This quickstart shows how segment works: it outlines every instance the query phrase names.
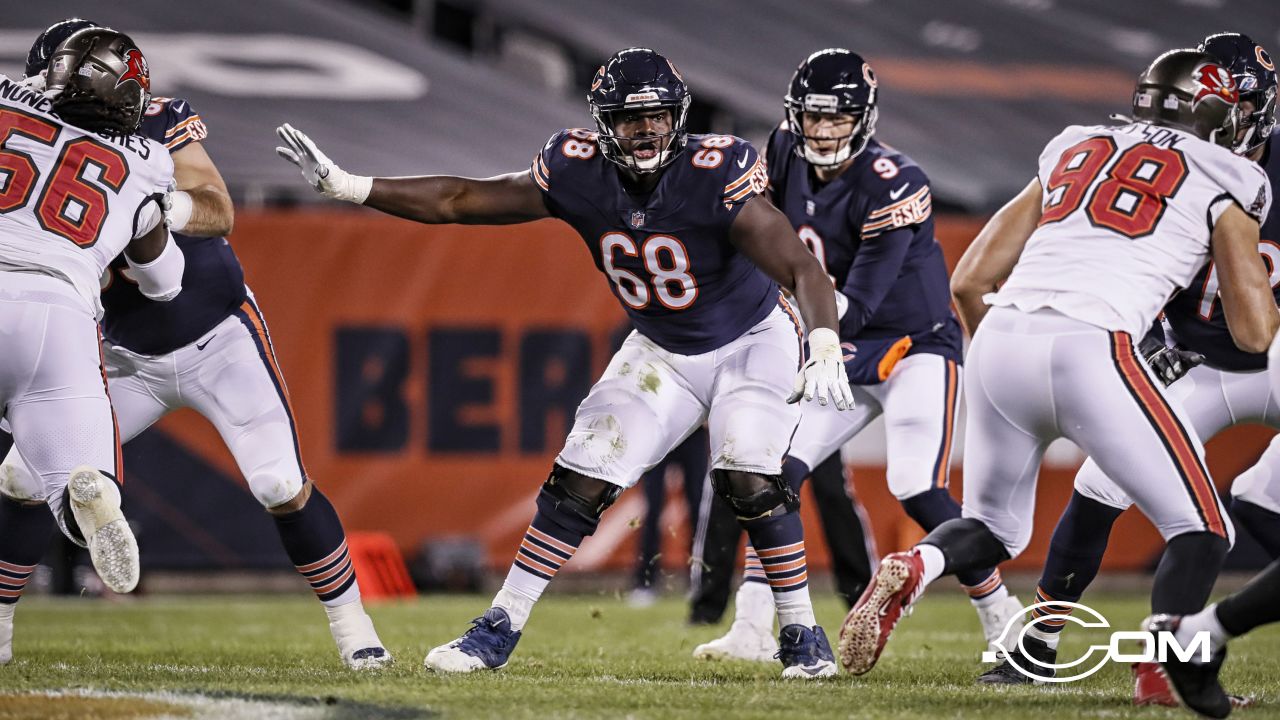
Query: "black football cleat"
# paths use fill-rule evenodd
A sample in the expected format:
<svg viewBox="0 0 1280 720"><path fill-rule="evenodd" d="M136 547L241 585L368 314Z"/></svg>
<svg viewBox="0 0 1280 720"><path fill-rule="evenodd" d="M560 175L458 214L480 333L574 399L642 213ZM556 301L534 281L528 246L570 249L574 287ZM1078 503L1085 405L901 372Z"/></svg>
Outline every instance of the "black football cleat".
<svg viewBox="0 0 1280 720"><path fill-rule="evenodd" d="M1055 676L1055 670L1036 664L1033 660L1050 664L1056 662L1056 649L1050 647L1043 641L1030 636L1023 636L1020 648L1016 646L1009 651L1013 661L1008 657L997 666L986 671L977 678L977 682L981 684L1006 685L1035 684L1042 681L1036 678L1051 678ZM1027 651L1024 655L1022 647Z"/></svg>
<svg viewBox="0 0 1280 720"><path fill-rule="evenodd" d="M1219 719L1229 717L1233 704L1219 681L1219 674L1226 657L1226 646L1215 652L1208 663L1185 662L1171 657L1160 664L1176 699L1187 708L1205 717ZM1145 630L1152 633L1176 631L1182 617L1161 614L1149 617L1142 625Z"/></svg>

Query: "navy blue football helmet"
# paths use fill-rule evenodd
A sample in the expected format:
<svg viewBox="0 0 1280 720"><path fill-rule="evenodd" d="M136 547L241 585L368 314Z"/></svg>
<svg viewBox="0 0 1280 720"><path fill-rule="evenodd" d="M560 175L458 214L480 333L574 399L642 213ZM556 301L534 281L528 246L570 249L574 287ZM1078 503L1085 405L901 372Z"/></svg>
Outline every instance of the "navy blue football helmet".
<svg viewBox="0 0 1280 720"><path fill-rule="evenodd" d="M861 153L874 133L877 116L877 79L870 65L859 55L842 48L830 48L813 53L801 63L793 75L784 103L789 129L796 139L795 152L811 164L818 166L836 166ZM833 153L818 153L807 141L819 139L805 137L801 118L801 113L851 114L857 118L848 140Z"/></svg>
<svg viewBox="0 0 1280 720"><path fill-rule="evenodd" d="M691 95L683 79L672 63L659 53L647 48L629 48L616 53L597 71L587 96L590 109L598 130L597 142L604 156L609 160L634 173L651 173L672 162L685 148L687 141L687 116ZM650 110L664 108L670 110L672 117L671 132L653 138L658 142L668 140L652 160L641 161L623 149L620 140L631 140L616 134L613 122L615 113L625 110Z"/></svg>
<svg viewBox="0 0 1280 720"><path fill-rule="evenodd" d="M79 18L69 18L50 26L37 37L28 54L24 71L24 78L33 78L47 70L49 62L56 48L76 32L84 29L101 27L99 24Z"/></svg>
<svg viewBox="0 0 1280 720"><path fill-rule="evenodd" d="M1246 155L1261 146L1268 140L1276 126L1277 116L1277 74L1275 65L1266 50L1245 35L1231 32L1226 32L1207 36L1197 49L1217 58L1234 78L1242 102L1249 101L1253 106L1253 112L1240 118L1240 127L1244 132L1231 148L1238 154Z"/></svg>

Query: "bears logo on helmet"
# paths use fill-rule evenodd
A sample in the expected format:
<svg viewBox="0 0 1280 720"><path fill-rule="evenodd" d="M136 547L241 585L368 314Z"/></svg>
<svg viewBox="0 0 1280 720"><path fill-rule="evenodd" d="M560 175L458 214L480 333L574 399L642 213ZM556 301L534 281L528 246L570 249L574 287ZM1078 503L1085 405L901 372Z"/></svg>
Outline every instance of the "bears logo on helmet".
<svg viewBox="0 0 1280 720"><path fill-rule="evenodd" d="M1275 66L1272 60L1266 50L1260 46L1255 46L1255 54L1260 65L1269 70L1275 70Z"/></svg>
<svg viewBox="0 0 1280 720"><path fill-rule="evenodd" d="M1236 85L1229 72L1219 65L1207 63L1196 69L1196 80L1198 89L1193 99L1193 106L1198 104L1207 97L1215 96L1232 104L1238 103L1239 95Z"/></svg>
<svg viewBox="0 0 1280 720"><path fill-rule="evenodd" d="M149 68L144 57L138 49L128 49L123 57L127 69L119 78L116 83L117 88L127 81L136 81L145 91L150 92Z"/></svg>

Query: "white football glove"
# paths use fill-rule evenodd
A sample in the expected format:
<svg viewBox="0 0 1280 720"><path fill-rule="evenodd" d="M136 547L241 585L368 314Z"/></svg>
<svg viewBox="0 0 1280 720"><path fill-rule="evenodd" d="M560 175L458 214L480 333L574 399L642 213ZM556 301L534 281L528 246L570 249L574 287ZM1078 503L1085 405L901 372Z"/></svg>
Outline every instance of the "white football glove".
<svg viewBox="0 0 1280 720"><path fill-rule="evenodd" d="M793 392L786 402L795 404L802 398L807 401L816 399L819 404L825 406L830 399L840 411L854 408L855 402L843 362L843 352L836 332L828 328L819 327L811 331L808 336L810 359L805 363L796 379Z"/></svg>
<svg viewBox="0 0 1280 720"><path fill-rule="evenodd" d="M190 194L184 191L177 190L174 182L170 181L167 192L162 196L159 203L163 213L165 226L173 232L181 232L189 222L193 211L193 202Z"/></svg>
<svg viewBox="0 0 1280 720"><path fill-rule="evenodd" d="M308 184L327 197L362 204L369 194L372 183L371 177L353 175L342 170L317 148L308 136L287 124L277 127L277 134L287 147L276 147L277 154L297 166Z"/></svg>

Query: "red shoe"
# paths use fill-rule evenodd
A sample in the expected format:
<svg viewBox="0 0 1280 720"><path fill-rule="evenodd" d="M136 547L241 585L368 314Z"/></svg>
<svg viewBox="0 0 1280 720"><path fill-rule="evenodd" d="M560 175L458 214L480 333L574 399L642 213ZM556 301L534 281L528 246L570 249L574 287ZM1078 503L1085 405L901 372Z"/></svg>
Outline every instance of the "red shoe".
<svg viewBox="0 0 1280 720"><path fill-rule="evenodd" d="M1137 706L1146 706L1150 705L1172 707L1178 707L1179 705L1159 664L1155 662L1136 662L1131 664L1131 668L1134 679L1134 690L1133 703Z"/></svg>
<svg viewBox="0 0 1280 720"><path fill-rule="evenodd" d="M925 586L923 581L924 567L920 554L914 550L889 554L881 562L874 578L845 619L839 635L838 656L841 665L850 673L860 675L869 672L875 665L893 629L904 614L909 613L911 606L922 593Z"/></svg>
<svg viewBox="0 0 1280 720"><path fill-rule="evenodd" d="M1178 707L1179 704L1173 693L1166 677L1159 664L1155 662L1139 662L1130 664L1134 679L1134 695L1133 702L1135 706L1155 706ZM1228 693L1227 696L1233 709L1246 709L1253 706L1256 700L1252 697Z"/></svg>

